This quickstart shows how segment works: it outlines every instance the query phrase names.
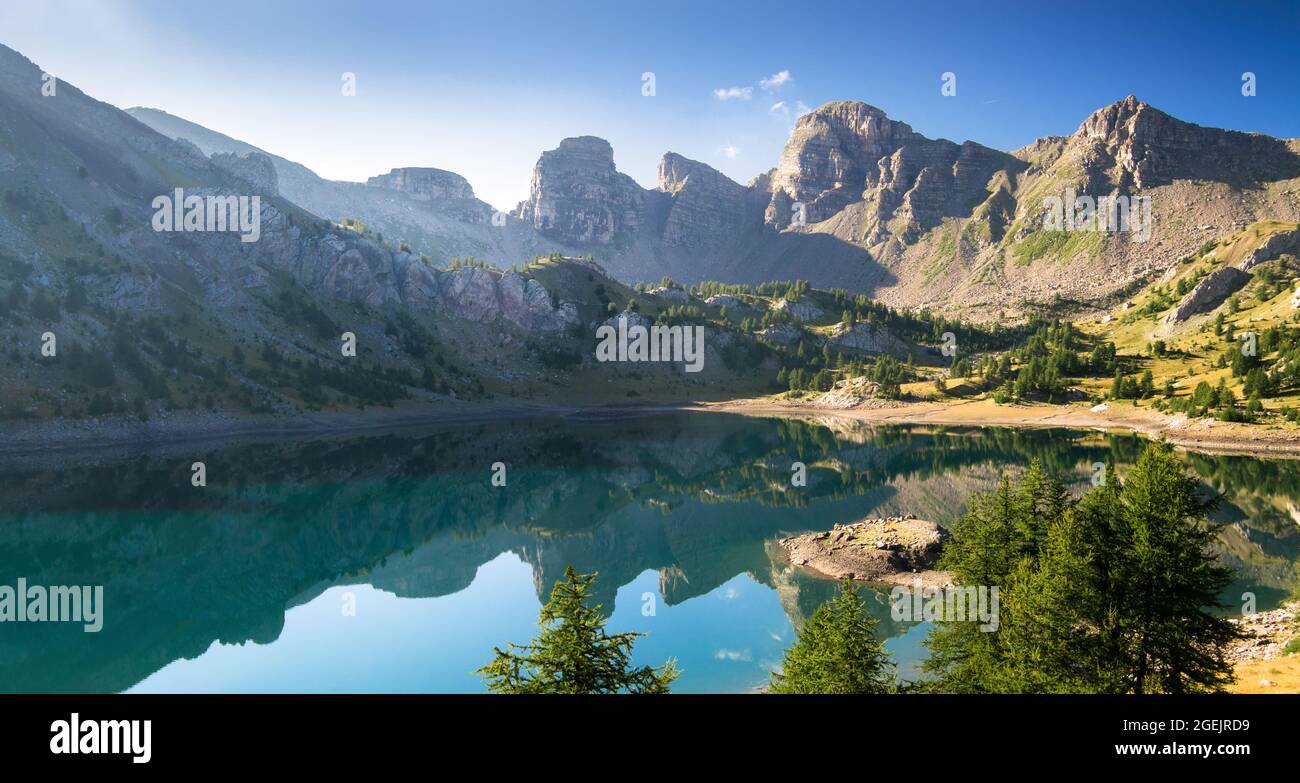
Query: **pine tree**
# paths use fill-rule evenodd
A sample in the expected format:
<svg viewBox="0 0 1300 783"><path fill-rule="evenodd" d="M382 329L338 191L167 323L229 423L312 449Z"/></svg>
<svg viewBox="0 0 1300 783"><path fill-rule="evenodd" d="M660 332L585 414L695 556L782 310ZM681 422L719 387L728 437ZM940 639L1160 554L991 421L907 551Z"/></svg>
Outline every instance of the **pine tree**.
<svg viewBox="0 0 1300 783"><path fill-rule="evenodd" d="M971 623L939 622L927 642L932 654L924 668L936 675L935 689L962 692L1024 692L1177 693L1218 690L1233 677L1225 649L1239 635L1231 622L1213 613L1220 605L1217 597L1231 581L1231 571L1217 564L1210 549L1215 533L1205 519L1214 502L1199 499L1197 482L1187 476L1170 445L1149 444L1123 481L1113 477L1071 505L1058 487L1032 469L1016 488L1004 482L997 492L977 499L947 545L942 562L962 585L999 585L1002 589L998 634L982 634Z"/></svg>
<svg viewBox="0 0 1300 783"><path fill-rule="evenodd" d="M769 692L787 694L884 694L895 690L894 668L883 645L875 636L876 620L868 615L858 585L847 579L842 581L838 595L819 607L800 632L797 640L785 654L781 672L772 672Z"/></svg>
<svg viewBox="0 0 1300 783"><path fill-rule="evenodd" d="M604 628L606 621L598 606L588 606L587 601L596 574L577 575L571 567L566 567L564 579L555 583L549 600L541 609L539 623L542 629L538 637L527 645L510 644L507 652L495 647L495 660L477 671L492 692L511 694L552 694L665 693L680 673L671 659L660 669L631 666L631 649L639 633L607 634Z"/></svg>
<svg viewBox="0 0 1300 783"><path fill-rule="evenodd" d="M1139 393L1142 398L1148 398L1154 395L1154 382L1152 372L1148 369L1142 374L1139 386Z"/></svg>
<svg viewBox="0 0 1300 783"><path fill-rule="evenodd" d="M1135 693L1154 692L1176 693L1217 690L1233 680L1232 667L1226 658L1226 646L1239 635L1233 623L1209 611L1221 607L1218 595L1232 580L1231 570L1217 564L1209 549L1216 536L1205 517L1218 501L1198 499L1197 482L1186 475L1171 446L1162 442L1148 446L1124 482L1116 511L1117 538L1128 546L1119 567L1130 607L1121 630L1131 643L1124 689Z"/></svg>

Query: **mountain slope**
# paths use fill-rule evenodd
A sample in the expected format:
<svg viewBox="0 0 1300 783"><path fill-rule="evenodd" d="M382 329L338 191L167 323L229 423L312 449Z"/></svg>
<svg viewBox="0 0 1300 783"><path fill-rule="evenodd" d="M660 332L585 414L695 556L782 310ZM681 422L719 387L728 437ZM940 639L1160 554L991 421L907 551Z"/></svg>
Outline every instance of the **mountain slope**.
<svg viewBox="0 0 1300 783"><path fill-rule="evenodd" d="M1131 96L1092 113L1070 137L1049 137L1009 154L977 144L928 139L875 107L852 101L829 103L798 119L776 167L742 186L708 166L671 152L662 157L658 186L647 190L617 169L609 142L594 136L570 138L542 154L534 170L529 198L515 209L504 232L482 234L463 213L446 224L447 212L426 203L417 220L410 204L383 203L370 188L356 183L328 183L302 167L279 158L277 168L285 194L320 214L351 215L444 263L454 251L502 264L540 252L593 256L625 283L669 276L687 283L709 280L752 284L773 279L807 279L817 286L864 292L893 306L925 307L980 319L1015 317L1046 307L1096 313L1148 283L1211 236L1261 220L1296 220L1300 213L1300 141L1208 128L1177 120ZM1120 232L1044 230L1045 199L1071 200L1076 196L1150 198L1152 237L1146 242ZM159 112L134 109L136 116L173 137L189 138L206 151L252 152L252 148Z"/></svg>
<svg viewBox="0 0 1300 783"><path fill-rule="evenodd" d="M539 239L515 220L493 225L493 208L474 197L471 186L457 175L436 169L406 168L373 177L366 183L341 182L323 179L305 166L156 109L136 107L126 112L168 138L188 140L208 155L226 153L238 155L261 154L271 159L278 176L280 191L288 199L323 218L338 222L349 217L363 222L378 235L410 245L418 254L428 255L438 267L457 257L476 257L506 265L533 255L548 253L556 249ZM454 188L429 189L423 184L439 177L460 180Z"/></svg>
<svg viewBox="0 0 1300 783"><path fill-rule="evenodd" d="M442 268L356 224L334 225L284 198L273 160L237 146L207 156L191 142L167 138L126 114L61 82L54 97L41 95L41 69L11 50L0 49L0 339L13 348L0 355L0 419L129 416L142 428L176 411L275 414L510 395L591 396L561 369L591 359L588 349L596 325L636 296L593 264L575 259L542 261L505 271L470 262ZM256 235L178 224L178 231L158 231L156 201L177 191L198 209L207 198L243 200L257 225ZM648 371L609 366L596 394L622 394L630 386L648 394L682 395L682 368L664 365ZM459 201L454 178L409 171L363 189L420 204L438 182ZM694 384L766 383L768 374L731 370L715 350ZM759 350L753 338L742 337L740 348ZM653 316L660 308L647 299L643 311ZM355 355L343 349L354 338Z"/></svg>

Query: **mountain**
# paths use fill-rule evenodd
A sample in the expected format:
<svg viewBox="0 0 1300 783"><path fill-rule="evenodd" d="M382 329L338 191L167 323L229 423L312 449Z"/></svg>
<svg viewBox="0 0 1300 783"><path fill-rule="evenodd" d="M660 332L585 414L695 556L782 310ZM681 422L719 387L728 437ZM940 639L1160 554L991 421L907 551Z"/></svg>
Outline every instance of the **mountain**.
<svg viewBox="0 0 1300 783"><path fill-rule="evenodd" d="M722 323L709 328L730 333L707 345L703 372L684 378L681 366L663 364L649 369L604 364L599 385L589 389L562 370L591 364L595 329L615 312L634 307L652 319L678 301L639 295L592 263L575 258L518 256L507 270L468 260L439 267L404 243L354 218L325 219L316 210L332 198L381 221L404 213L421 226L453 225L470 236L509 236L460 176L433 168L403 168L362 183L331 183L281 158L188 127L176 140L60 81L53 96L42 95L42 70L14 51L0 47L0 338L8 348L0 356L0 419L11 421L118 416L139 434L164 426L171 412L275 415L497 397L624 398L626 392L677 399L715 393L704 387L762 389L777 371L769 349ZM230 220L248 220L247 232L228 230L226 203ZM304 209L287 194L315 205Z"/></svg>
<svg viewBox="0 0 1300 783"><path fill-rule="evenodd" d="M324 179L304 166L157 109L135 107L125 112L168 138L188 140L206 155L222 153L239 156L264 155L271 160L277 173L281 196L321 217L338 222L348 218L363 222L375 235L402 242L442 266L457 257L473 257L490 260L504 266L555 250L514 220L493 224L494 209L475 197L471 185L460 175L432 168L407 167L371 177L366 183L341 182Z"/></svg>
<svg viewBox="0 0 1300 783"><path fill-rule="evenodd" d="M456 196L435 188L422 210L376 199L373 192L398 173L372 178L368 184L327 183L297 164L275 158L284 194L319 215L357 217L444 263L458 253L505 265L532 251L594 256L612 274L627 283L669 276L687 284L708 280L752 284L774 279L805 279L820 287L863 292L892 305L991 319L1059 306L1095 313L1149 283L1206 241L1261 220L1295 221L1300 215L1300 140L1206 128L1178 120L1131 96L1092 113L1070 137L1047 137L1014 152L926 137L868 104L850 101L827 104L799 118L776 166L743 186L705 164L668 152L660 162L658 186L647 190L617 169L610 143L593 135L566 139L542 154L533 172L529 197L512 212L507 231L495 234L464 228L478 219L473 208L457 213L451 203L467 204L472 190L452 173L437 175L457 182ZM1066 232L1044 228L1045 199L1070 200L1076 196L1150 198L1152 233L1141 241L1123 232ZM134 115L173 138L188 138L206 152L251 152L250 147L152 110L133 110Z"/></svg>

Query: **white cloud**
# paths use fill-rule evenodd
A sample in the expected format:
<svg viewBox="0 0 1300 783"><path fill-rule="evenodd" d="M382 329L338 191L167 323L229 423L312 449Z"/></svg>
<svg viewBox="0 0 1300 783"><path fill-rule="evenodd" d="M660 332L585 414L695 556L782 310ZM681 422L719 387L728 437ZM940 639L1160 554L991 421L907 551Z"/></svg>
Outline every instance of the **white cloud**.
<svg viewBox="0 0 1300 783"><path fill-rule="evenodd" d="M725 649L720 649L715 652L715 659L719 660L738 661L746 662L752 660L752 654L747 650L733 650Z"/></svg>
<svg viewBox="0 0 1300 783"><path fill-rule="evenodd" d="M780 113L786 110L786 101L778 101L777 103L773 104L769 110L772 113Z"/></svg>
<svg viewBox="0 0 1300 783"><path fill-rule="evenodd" d="M719 100L725 101L732 100L750 100L752 97L753 87L745 86L747 87L741 87L719 88L714 90L714 96Z"/></svg>
<svg viewBox="0 0 1300 783"><path fill-rule="evenodd" d="M792 79L791 72L787 69L779 72L767 78L761 79L759 83L762 89L769 91L775 90L789 83Z"/></svg>
<svg viewBox="0 0 1300 783"><path fill-rule="evenodd" d="M812 109L800 100L796 102L796 117L800 117L813 111Z"/></svg>
<svg viewBox="0 0 1300 783"><path fill-rule="evenodd" d="M741 150L737 147L728 143L718 150L726 157L730 159L733 159L737 157L741 154Z"/></svg>

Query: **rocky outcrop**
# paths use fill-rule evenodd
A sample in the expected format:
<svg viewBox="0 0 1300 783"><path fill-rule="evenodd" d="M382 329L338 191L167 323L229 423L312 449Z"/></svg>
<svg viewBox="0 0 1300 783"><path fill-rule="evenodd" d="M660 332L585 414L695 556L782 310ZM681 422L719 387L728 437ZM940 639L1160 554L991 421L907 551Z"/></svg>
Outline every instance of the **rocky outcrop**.
<svg viewBox="0 0 1300 783"><path fill-rule="evenodd" d="M649 319L637 312L623 312L606 319L603 324L617 330L621 328L626 329L634 327L650 328L653 324ZM626 326L621 326L621 324L626 324Z"/></svg>
<svg viewBox="0 0 1300 783"><path fill-rule="evenodd" d="M862 198L868 179L876 174L878 162L897 151L905 144L921 138L906 124L890 120L883 111L861 102L840 102L825 105L799 119L770 178L773 201L768 211L767 222L781 228L789 224L789 203L796 202L806 205L805 216L808 222L815 222L828 218L852 201Z"/></svg>
<svg viewBox="0 0 1300 783"><path fill-rule="evenodd" d="M465 178L452 172L434 168L397 168L387 174L369 178L365 188L401 194L415 201L428 204L431 212L446 216L460 222L472 224L486 224L492 217L494 210L474 196L473 189Z"/></svg>
<svg viewBox="0 0 1300 783"><path fill-rule="evenodd" d="M367 186L387 188L403 192L420 201L459 199L474 199L475 195L469 182L459 174L435 168L395 168L387 174L371 177L367 181Z"/></svg>
<svg viewBox="0 0 1300 783"><path fill-rule="evenodd" d="M808 336L803 330L792 324L782 324L764 328L757 334L761 339L784 345L789 345Z"/></svg>
<svg viewBox="0 0 1300 783"><path fill-rule="evenodd" d="M846 524L835 524L831 531L809 533L783 539L778 542L794 565L806 567L833 578L893 584L912 584L918 580L929 586L952 584L950 574L931 570L949 533L938 524L906 516L868 519Z"/></svg>
<svg viewBox="0 0 1300 783"><path fill-rule="evenodd" d="M646 203L646 192L630 177L615 170L612 146L602 138L586 136L562 140L558 148L543 153L534 170L528 200L520 204L514 214L545 236L573 245L605 245L634 233L640 228Z"/></svg>
<svg viewBox="0 0 1300 783"><path fill-rule="evenodd" d="M672 245L707 245L730 233L738 232L747 222L753 222L756 228L759 221L756 210L751 221L749 190L707 165L670 152L663 156L659 165L658 190L672 197L660 236L663 241Z"/></svg>
<svg viewBox="0 0 1300 783"><path fill-rule="evenodd" d="M435 304L463 319L481 323L491 323L499 318L524 329L547 332L558 331L579 322L576 307L571 303L553 303L549 292L537 281L530 278L526 279L514 272L499 274L491 270L480 268L463 268L437 274L438 284L438 297Z"/></svg>
<svg viewBox="0 0 1300 783"><path fill-rule="evenodd" d="M1180 323L1195 315L1215 309L1232 294L1244 287L1250 281L1250 275L1236 268L1230 267L1214 271L1194 287L1164 319L1166 326Z"/></svg>
<svg viewBox="0 0 1300 783"><path fill-rule="evenodd" d="M658 287L647 291L647 293L658 298L672 301L685 302L690 300L690 295L685 289L669 287Z"/></svg>
<svg viewBox="0 0 1300 783"><path fill-rule="evenodd" d="M899 400L889 399L881 396L879 384L861 376L836 381L831 390L820 395L813 400L813 405L820 409L831 409L844 410L857 408L874 409L901 407L907 404Z"/></svg>
<svg viewBox="0 0 1300 783"><path fill-rule="evenodd" d="M255 195L274 196L279 194L278 176L273 162L270 157L259 153L236 154L232 153L216 153L211 156L212 163L218 168L247 183L256 191Z"/></svg>
<svg viewBox="0 0 1300 783"><path fill-rule="evenodd" d="M743 302L733 296L726 294L720 294L708 297L705 301L706 304L712 306L732 308L745 306Z"/></svg>
<svg viewBox="0 0 1300 783"><path fill-rule="evenodd" d="M861 323L850 326L841 322L833 328L829 341L835 346L874 353L887 353L894 354L907 351L908 346L892 334L871 324Z"/></svg>
<svg viewBox="0 0 1300 783"><path fill-rule="evenodd" d="M1300 256L1300 227L1295 230L1277 233L1270 236L1245 258L1237 267L1243 271L1249 271L1256 266L1279 257L1285 254Z"/></svg>
<svg viewBox="0 0 1300 783"><path fill-rule="evenodd" d="M280 268L295 278L304 288L337 299L376 308L402 304L417 310L433 310L478 323L502 321L527 330L550 332L561 330L580 321L574 304L556 300L539 281L512 271L504 272L481 267L464 267L441 271L411 252L390 250L346 231L334 230L310 241L277 210L263 202L262 239L253 245L248 260L256 262L227 270L228 276L244 268Z"/></svg>
<svg viewBox="0 0 1300 783"><path fill-rule="evenodd" d="M786 313L796 320L805 322L818 320L823 317L824 311L819 307L811 302L805 301L792 301L782 298L773 304L772 309L778 312Z"/></svg>

